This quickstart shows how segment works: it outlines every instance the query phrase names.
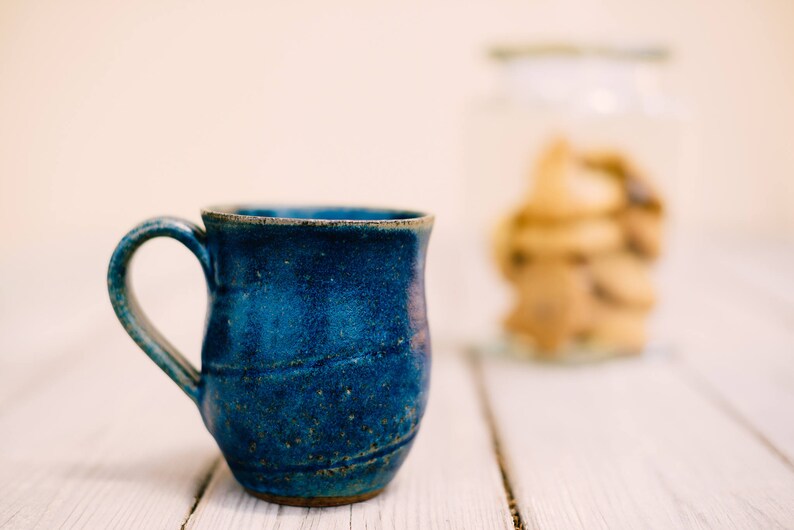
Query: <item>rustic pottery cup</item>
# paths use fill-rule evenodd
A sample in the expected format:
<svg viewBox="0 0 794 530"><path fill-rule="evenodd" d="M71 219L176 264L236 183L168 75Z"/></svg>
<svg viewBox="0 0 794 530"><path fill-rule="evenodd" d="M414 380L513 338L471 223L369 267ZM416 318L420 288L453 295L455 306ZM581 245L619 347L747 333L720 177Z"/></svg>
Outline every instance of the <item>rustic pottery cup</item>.
<svg viewBox="0 0 794 530"><path fill-rule="evenodd" d="M206 231L187 221L166 217L149 220L136 227L122 239L109 262L108 285L111 302L122 325L139 346L197 405L206 426L217 442L235 478L253 495L275 503L305 506L330 506L362 501L377 495L393 478L413 443L427 400L430 364L430 345L424 289L425 255L434 218L417 212L358 208L272 207L222 207L202 210ZM146 240L163 236L174 238L191 250L202 266L208 286L208 310L200 373L154 329L138 306L129 285L128 268L133 254Z"/></svg>

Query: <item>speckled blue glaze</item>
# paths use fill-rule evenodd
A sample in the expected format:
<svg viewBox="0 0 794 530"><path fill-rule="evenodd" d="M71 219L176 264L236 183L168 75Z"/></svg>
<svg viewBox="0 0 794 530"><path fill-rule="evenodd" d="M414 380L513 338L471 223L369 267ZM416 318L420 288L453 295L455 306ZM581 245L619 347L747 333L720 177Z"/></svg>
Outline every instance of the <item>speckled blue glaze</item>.
<svg viewBox="0 0 794 530"><path fill-rule="evenodd" d="M189 222L163 217L142 223L123 238L111 259L108 282L111 300L118 317L132 338L197 404L208 430L213 434L237 481L253 492L290 503L306 498L344 502L379 491L393 478L414 440L427 400L430 364L430 342L424 294L424 263L433 218L415 212L345 208L236 208L212 208L201 212L207 233ZM209 308L200 374L153 329L138 309L127 285L127 268L134 251L148 238L170 235L185 244L200 260L209 286Z"/></svg>

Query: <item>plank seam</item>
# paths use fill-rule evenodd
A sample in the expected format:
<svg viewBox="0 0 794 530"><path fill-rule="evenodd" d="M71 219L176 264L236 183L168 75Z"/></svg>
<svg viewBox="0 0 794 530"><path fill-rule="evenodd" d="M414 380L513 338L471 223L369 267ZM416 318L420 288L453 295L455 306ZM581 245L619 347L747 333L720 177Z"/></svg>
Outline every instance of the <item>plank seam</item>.
<svg viewBox="0 0 794 530"><path fill-rule="evenodd" d="M21 512L24 507L20 507L5 521L0 524L0 528L7 528L16 516Z"/></svg>
<svg viewBox="0 0 794 530"><path fill-rule="evenodd" d="M190 522L191 519L196 511L199 504L206 492L212 479L215 475L222 461L222 456L218 454L210 463L206 471L202 474L197 486L193 502L183 520L180 526L180 530L185 530Z"/></svg>
<svg viewBox="0 0 794 530"><path fill-rule="evenodd" d="M754 437L768 450L780 460L790 471L794 472L794 462L780 449L746 416L733 406L729 400L700 373L679 356L672 356L672 364L676 366L676 372L688 386L721 411L736 424L747 431Z"/></svg>
<svg viewBox="0 0 794 530"><path fill-rule="evenodd" d="M474 351L470 351L467 356L468 363L475 383L476 392L480 402L482 412L488 429L493 450L497 461L508 506L512 519L514 530L523 530L527 528L520 513L512 484L508 473L506 460L499 437L495 419L485 386L482 364L478 354Z"/></svg>

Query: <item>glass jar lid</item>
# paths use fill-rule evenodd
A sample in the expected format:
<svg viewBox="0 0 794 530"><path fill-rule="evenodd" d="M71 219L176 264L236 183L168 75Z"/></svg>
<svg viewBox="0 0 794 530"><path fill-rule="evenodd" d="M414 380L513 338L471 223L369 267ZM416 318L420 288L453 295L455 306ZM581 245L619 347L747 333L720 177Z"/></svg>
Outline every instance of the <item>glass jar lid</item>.
<svg viewBox="0 0 794 530"><path fill-rule="evenodd" d="M670 56L670 50L664 46L654 45L640 45L636 46L609 44L550 42L506 43L493 45L488 50L488 55L493 59L501 61L508 61L516 59L559 57L583 58L587 57L635 61L666 61Z"/></svg>

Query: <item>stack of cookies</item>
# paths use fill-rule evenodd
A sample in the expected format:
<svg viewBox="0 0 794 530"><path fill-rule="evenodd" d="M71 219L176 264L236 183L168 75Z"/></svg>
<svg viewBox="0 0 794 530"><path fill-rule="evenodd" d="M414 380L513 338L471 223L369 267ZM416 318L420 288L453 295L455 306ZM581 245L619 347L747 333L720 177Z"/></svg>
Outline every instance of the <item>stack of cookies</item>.
<svg viewBox="0 0 794 530"><path fill-rule="evenodd" d="M516 302L504 323L510 335L543 355L554 358L583 345L597 352L640 353L646 342L646 320L656 299L649 268L660 253L663 205L659 195L647 179L619 152L576 153L566 140L557 140L542 153L532 175L532 187L519 208L501 222L495 240L496 257L502 274L514 287Z"/></svg>

